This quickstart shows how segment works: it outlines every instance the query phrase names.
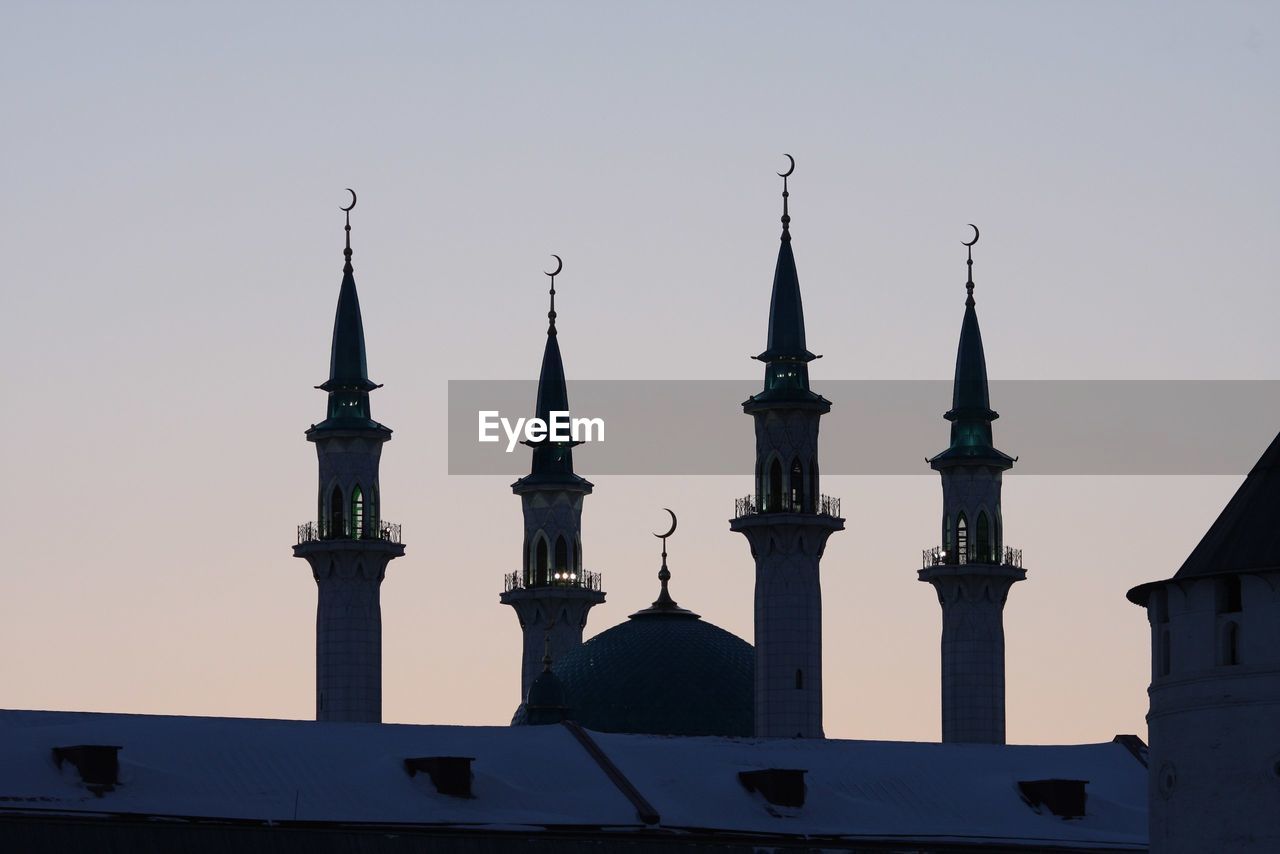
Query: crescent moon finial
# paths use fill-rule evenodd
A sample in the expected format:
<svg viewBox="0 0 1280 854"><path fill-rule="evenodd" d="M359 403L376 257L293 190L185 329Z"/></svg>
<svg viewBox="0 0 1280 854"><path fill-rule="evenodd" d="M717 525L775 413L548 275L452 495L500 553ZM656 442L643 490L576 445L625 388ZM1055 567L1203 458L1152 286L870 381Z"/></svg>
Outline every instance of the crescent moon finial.
<svg viewBox="0 0 1280 854"><path fill-rule="evenodd" d="M789 154L783 154L789 160L789 168L784 172L776 173L784 180L784 186L782 194L783 200L783 213L781 219L783 230L782 240L788 243L790 239L789 232L789 225L790 221L788 201L789 196L788 183L788 179L793 173L795 169L795 160L793 156Z"/></svg>
<svg viewBox="0 0 1280 854"><path fill-rule="evenodd" d="M666 532L661 534L657 533L653 533L654 536L664 540L664 550L665 548L665 539L671 536L675 531L678 525L676 514L668 508L662 508L671 516L671 524L670 529Z"/></svg>
<svg viewBox="0 0 1280 854"><path fill-rule="evenodd" d="M549 324L547 333L549 336L556 335L556 325L555 296L556 292L555 287L555 276L560 273L563 268L563 262L560 256L553 254L550 256L556 259L557 263L555 270L548 272L544 270L544 275L548 276L551 280L549 293L550 295L550 305L548 315Z"/></svg>
<svg viewBox="0 0 1280 854"><path fill-rule="evenodd" d="M973 266L972 247L977 243L980 236L980 232L977 226L971 223L968 225L973 229L974 233L972 240L967 242L962 241L962 243L967 249L968 254L967 261L967 269L968 273L966 285L967 295L966 302L966 306L970 306L974 305L973 293L975 285L973 278Z"/></svg>
<svg viewBox="0 0 1280 854"><path fill-rule="evenodd" d="M355 191L350 188L346 188L351 195L351 204L345 207L339 206L345 215L345 242L344 255L345 259L344 268L344 273L349 273L353 271L351 260L352 256L350 214L351 210L356 206L357 198Z"/></svg>

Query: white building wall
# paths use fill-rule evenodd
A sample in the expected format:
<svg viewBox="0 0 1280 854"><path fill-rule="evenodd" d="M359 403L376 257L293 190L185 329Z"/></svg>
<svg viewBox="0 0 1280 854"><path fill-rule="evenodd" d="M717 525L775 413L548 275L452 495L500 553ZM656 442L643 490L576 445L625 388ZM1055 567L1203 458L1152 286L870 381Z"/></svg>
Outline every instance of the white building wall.
<svg viewBox="0 0 1280 854"><path fill-rule="evenodd" d="M1239 612L1223 611L1222 577L1201 577L1167 582L1153 591L1147 607L1152 630L1153 680L1149 693L1151 854L1203 854L1207 852L1280 853L1280 571L1240 574L1241 606ZM1228 621L1239 625L1238 664L1229 664L1223 629Z"/></svg>

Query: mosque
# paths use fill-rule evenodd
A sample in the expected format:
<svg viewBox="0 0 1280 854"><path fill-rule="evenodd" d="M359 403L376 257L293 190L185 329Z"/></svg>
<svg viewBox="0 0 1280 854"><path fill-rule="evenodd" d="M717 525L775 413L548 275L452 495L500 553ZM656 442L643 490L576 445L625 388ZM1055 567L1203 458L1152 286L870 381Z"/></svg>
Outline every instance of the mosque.
<svg viewBox="0 0 1280 854"><path fill-rule="evenodd" d="M1128 592L1147 612L1152 634L1150 747L1131 734L1095 745L1006 745L1003 611L1012 585L1027 578L1020 551L1005 545L1001 482L1016 460L995 446L985 357L976 308L971 240L946 447L928 460L943 485L938 546L926 551L918 579L934 587L941 610L942 743L827 740L823 730L821 563L828 537L845 529L839 501L820 491L819 424L833 404L813 389L789 212L790 164L783 179L782 232L773 279L762 389L742 403L756 434L753 496L739 501L728 529L745 537L755 569L754 643L719 628L674 599L665 533L655 601L584 642L589 611L606 598L602 577L583 568L582 508L594 485L575 470L571 442L533 441L530 471L511 486L524 508L520 569L505 576L499 601L515 610L521 632L521 702L508 728L382 724L380 591L390 562L406 553L399 527L383 521L379 487L380 451L393 432L372 418L363 326L352 261L350 209L330 361L326 418L305 431L319 460L315 521L299 526L294 555L307 561L317 586L316 722L0 710L0 851L252 851L847 851L870 852L1035 851L1280 852L1280 451L1278 436L1178 573ZM538 417L569 409L552 274L547 332L535 405Z"/></svg>

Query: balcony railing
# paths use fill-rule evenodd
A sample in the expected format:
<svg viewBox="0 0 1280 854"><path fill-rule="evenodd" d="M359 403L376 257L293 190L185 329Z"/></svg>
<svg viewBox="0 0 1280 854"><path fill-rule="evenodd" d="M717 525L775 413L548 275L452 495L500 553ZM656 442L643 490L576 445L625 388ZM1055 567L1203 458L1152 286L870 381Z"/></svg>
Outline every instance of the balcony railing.
<svg viewBox="0 0 1280 854"><path fill-rule="evenodd" d="M602 588L602 580L600 572L582 571L547 570L545 580L539 582L533 573L518 571L504 574L504 592L522 589L556 588L557 587L582 589L599 592Z"/></svg>
<svg viewBox="0 0 1280 854"><path fill-rule="evenodd" d="M973 564L974 565L1002 565L1022 569L1022 550L1006 547L998 555L993 549L988 549L984 552L975 547L971 547L946 550L939 546L922 551L922 568Z"/></svg>
<svg viewBox="0 0 1280 854"><path fill-rule="evenodd" d="M735 500L735 518L745 516L775 513L811 513L822 516L840 517L841 512L840 499L823 494L818 497L816 508L806 506L809 502L793 500L790 495L771 498L767 496L749 495Z"/></svg>
<svg viewBox="0 0 1280 854"><path fill-rule="evenodd" d="M297 527L297 541L299 545L310 542L334 540L357 540L361 539L378 540L397 544L401 544L401 524L382 522L371 525L366 523L361 531L352 523L336 525L325 521L303 523Z"/></svg>

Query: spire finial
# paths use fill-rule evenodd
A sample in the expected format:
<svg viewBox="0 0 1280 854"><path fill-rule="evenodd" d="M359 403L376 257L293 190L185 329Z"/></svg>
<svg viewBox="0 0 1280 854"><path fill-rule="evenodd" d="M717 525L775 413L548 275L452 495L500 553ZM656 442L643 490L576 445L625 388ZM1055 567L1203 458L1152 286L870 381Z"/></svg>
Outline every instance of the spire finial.
<svg viewBox="0 0 1280 854"><path fill-rule="evenodd" d="M552 336L557 334L555 322L556 318L555 303L555 276L559 274L563 268L563 262L559 255L552 254L552 257L556 259L557 265L555 270L548 272L544 271L544 275L550 276L550 306L548 314L549 325L547 335Z"/></svg>
<svg viewBox="0 0 1280 854"><path fill-rule="evenodd" d="M653 534L662 541L661 566L658 576L661 586L660 594L653 608L674 607L675 603L669 594L668 585L671 575L666 561L667 557L666 540L675 532L677 525L677 517L669 508L663 508L671 517L671 528L663 534Z"/></svg>
<svg viewBox="0 0 1280 854"><path fill-rule="evenodd" d="M974 231L973 240L966 242L962 241L962 245L966 246L968 251L967 264L967 269L968 273L966 285L967 295L966 302L966 306L973 306L975 303L973 295L975 284L973 278L973 267L972 248L978 241L980 236L980 232L977 226L971 223L969 225Z"/></svg>
<svg viewBox="0 0 1280 854"><path fill-rule="evenodd" d="M794 172L795 166L795 159L789 154L783 154L789 161L789 167L787 171L782 173L776 173L783 179L784 185L782 194L783 202L783 213L781 219L783 229L782 240L786 241L790 241L789 228L790 219L788 201L789 197L788 182L789 176Z"/></svg>
<svg viewBox="0 0 1280 854"><path fill-rule="evenodd" d="M348 206L339 208L345 213L345 227L346 237L344 253L345 261L343 270L345 274L353 272L353 268L351 260L353 254L350 235L351 231L350 220L350 212L356 206L357 200L357 194L351 188L347 188L347 192L351 193L351 201Z"/></svg>

